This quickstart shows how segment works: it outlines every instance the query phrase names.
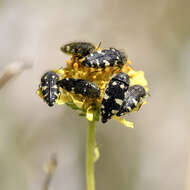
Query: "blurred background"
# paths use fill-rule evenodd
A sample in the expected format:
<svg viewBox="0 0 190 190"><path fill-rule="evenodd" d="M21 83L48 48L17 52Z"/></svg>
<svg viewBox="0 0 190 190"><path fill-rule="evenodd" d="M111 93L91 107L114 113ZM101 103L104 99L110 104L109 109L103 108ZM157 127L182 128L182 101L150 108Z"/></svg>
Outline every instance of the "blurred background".
<svg viewBox="0 0 190 190"><path fill-rule="evenodd" d="M38 0L0 0L0 72L10 63L20 60L29 60L33 63L33 67L25 71L8 82L0 91L0 190L41 190L43 185L46 174L43 169L44 164L49 160L52 154L57 153L58 165L50 184L50 189L59 190L65 189L74 190L85 190L85 157L87 122L84 118L79 117L77 113L65 106L48 107L35 93L40 81L42 74L49 70L63 66L68 57L59 50L61 45L74 40L84 40L97 44L102 40L102 47L108 47L113 46L126 51L135 70L143 70L148 81L151 95L148 99L148 103L137 113L125 117L130 121L135 121L135 129L126 128L113 120L104 125L99 122L97 126L97 142L100 146L101 157L96 164L96 190L160 190L164 189L169 190L190 189L189 127L190 121L188 109L190 105L189 99L190 93L190 64L190 32L189 13L190 1L184 0L163 0L155 1L147 0L141 1L133 0L98 0L94 1Z"/></svg>

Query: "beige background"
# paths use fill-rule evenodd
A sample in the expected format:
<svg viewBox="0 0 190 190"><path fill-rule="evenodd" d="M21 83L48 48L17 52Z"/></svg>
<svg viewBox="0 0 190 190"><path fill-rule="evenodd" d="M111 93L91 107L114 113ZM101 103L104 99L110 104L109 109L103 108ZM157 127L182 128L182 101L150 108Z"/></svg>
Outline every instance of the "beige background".
<svg viewBox="0 0 190 190"><path fill-rule="evenodd" d="M0 90L0 190L41 190L45 175L43 166L53 152L58 154L58 166L50 186L54 190L85 190L85 146L87 122L84 118L78 117L77 113L64 106L56 106L50 109L35 93L41 76L45 71L63 66L68 57L58 50L62 44L75 40L85 40L97 44L102 40L102 47L114 46L125 50L135 69L145 71L145 75L149 82L151 97L148 98L148 104L142 107L141 111L125 118L135 122L135 129L124 128L114 120L105 125L98 123L97 130L97 140L100 145L101 157L96 166L96 182L97 190L173 190L190 189L187 184L190 179L188 172L189 135L190 129L189 109L190 81L189 73L190 49L190 31L189 14L190 0L164 0L155 1L147 0L142 1L122 0L71 1L62 0L0 0L0 66L1 70L8 64L19 59L28 59L35 63L33 67L12 80Z"/></svg>

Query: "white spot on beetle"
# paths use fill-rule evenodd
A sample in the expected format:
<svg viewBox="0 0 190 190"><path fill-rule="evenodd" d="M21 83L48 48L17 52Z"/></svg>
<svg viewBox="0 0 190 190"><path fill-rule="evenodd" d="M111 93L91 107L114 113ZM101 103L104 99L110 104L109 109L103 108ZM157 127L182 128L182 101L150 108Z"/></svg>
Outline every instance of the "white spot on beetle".
<svg viewBox="0 0 190 190"><path fill-rule="evenodd" d="M70 50L70 46L66 46L66 51L69 52Z"/></svg>
<svg viewBox="0 0 190 190"><path fill-rule="evenodd" d="M111 112L113 113L111 114L115 114L119 111L117 110L112 110Z"/></svg>
<svg viewBox="0 0 190 190"><path fill-rule="evenodd" d="M124 84L121 84L120 87L122 89L125 87Z"/></svg>
<svg viewBox="0 0 190 190"><path fill-rule="evenodd" d="M109 97L106 93L103 98L104 99L106 100L110 98Z"/></svg>
<svg viewBox="0 0 190 190"><path fill-rule="evenodd" d="M117 85L117 82L115 80L112 84L113 86Z"/></svg>
<svg viewBox="0 0 190 190"><path fill-rule="evenodd" d="M98 54L105 55L105 53L100 50L96 52L100 53Z"/></svg>
<svg viewBox="0 0 190 190"><path fill-rule="evenodd" d="M49 87L45 86L43 86L41 87L42 91L44 91Z"/></svg>
<svg viewBox="0 0 190 190"><path fill-rule="evenodd" d="M115 102L121 106L123 102L123 100L119 99L115 99Z"/></svg>
<svg viewBox="0 0 190 190"><path fill-rule="evenodd" d="M138 103L134 98L132 100L135 105L135 107Z"/></svg>
<svg viewBox="0 0 190 190"><path fill-rule="evenodd" d="M55 91L54 94L57 98L58 96L58 95Z"/></svg>
<svg viewBox="0 0 190 190"><path fill-rule="evenodd" d="M103 61L105 64L105 66L109 66L110 64L107 60L103 60Z"/></svg>
<svg viewBox="0 0 190 190"><path fill-rule="evenodd" d="M123 112L121 114L120 112L120 116L122 116L126 113Z"/></svg>
<svg viewBox="0 0 190 190"><path fill-rule="evenodd" d="M48 96L48 93L47 93L42 96L46 97Z"/></svg>
<svg viewBox="0 0 190 190"><path fill-rule="evenodd" d="M96 63L98 67L100 64L98 59L96 59Z"/></svg>
<svg viewBox="0 0 190 190"><path fill-rule="evenodd" d="M57 85L53 85L55 86L52 86L52 88L57 89Z"/></svg>

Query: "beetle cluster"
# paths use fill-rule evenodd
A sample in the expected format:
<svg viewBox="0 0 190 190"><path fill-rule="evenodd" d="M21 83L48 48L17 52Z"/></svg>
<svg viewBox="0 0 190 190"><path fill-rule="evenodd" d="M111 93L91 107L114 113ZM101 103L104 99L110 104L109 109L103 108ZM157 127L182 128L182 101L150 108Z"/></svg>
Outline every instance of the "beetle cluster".
<svg viewBox="0 0 190 190"><path fill-rule="evenodd" d="M113 115L120 116L137 108L137 106L142 104L142 98L146 95L146 91L142 86L138 85L130 86L130 80L128 74L121 72L116 75L112 77L108 83L103 96L101 103L101 108L100 110L102 118L102 122L104 123L111 119ZM114 48L102 49L96 48L93 44L86 42L73 42L65 45L60 48L65 53L70 55L75 58L80 59L81 66L86 67L97 69L99 68L104 69L107 67L117 67L122 68L127 61L127 57L124 52L121 51ZM59 75L55 72L49 71L42 76L41 81L40 88L44 99L49 106L53 106L60 95L60 90L61 88L69 92L76 94L80 94L83 96L90 98L100 98L100 88L94 83L87 80L72 78L67 77L67 78L60 79Z"/></svg>
<svg viewBox="0 0 190 190"><path fill-rule="evenodd" d="M99 87L95 84L87 80L77 79L71 78L67 78L60 80L59 79L59 75L52 71L48 71L50 72L47 72L42 76L41 81L40 88L45 101L49 106L53 106L58 98L59 98L60 92L60 88L62 88L69 92L75 93L76 94L80 94L84 96L86 96L90 98L98 98L100 95L100 91Z"/></svg>
<svg viewBox="0 0 190 190"><path fill-rule="evenodd" d="M97 48L92 44L88 42L74 42L63 45L60 50L67 54L72 55L72 56L77 58L82 59L81 65L94 68L104 68L109 66L114 67L112 66L117 66L121 67L126 63L127 59L127 57L124 52L121 51L114 48L105 49L99 50L100 43Z"/></svg>
<svg viewBox="0 0 190 190"><path fill-rule="evenodd" d="M101 111L102 121L104 123L108 121L113 115L120 116L121 116L131 111L137 107L138 105L140 106L143 102L142 103L142 98L144 98L146 94L144 87L137 85L129 86L130 84L129 76L125 73L121 72L120 73L113 77L109 82L105 91L105 94L102 101Z"/></svg>

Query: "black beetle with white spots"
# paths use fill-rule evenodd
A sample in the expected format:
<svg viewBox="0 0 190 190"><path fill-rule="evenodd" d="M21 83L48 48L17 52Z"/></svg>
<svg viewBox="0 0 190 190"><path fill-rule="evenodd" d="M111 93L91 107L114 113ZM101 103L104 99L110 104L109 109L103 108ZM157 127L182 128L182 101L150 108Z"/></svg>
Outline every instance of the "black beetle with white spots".
<svg viewBox="0 0 190 190"><path fill-rule="evenodd" d="M129 85L129 76L126 74L122 72L120 72L120 73L113 77L108 84L104 94L101 107L101 111L102 121L103 123L107 122L108 119L111 119L112 116L117 114L121 107L123 103L125 97L125 93L128 89Z"/></svg>
<svg viewBox="0 0 190 190"><path fill-rule="evenodd" d="M121 51L114 48L108 48L110 49L105 49L97 51L85 57L81 64L84 66L95 68L100 68L111 67L116 66L121 67L127 62L127 58L125 54Z"/></svg>
<svg viewBox="0 0 190 190"><path fill-rule="evenodd" d="M78 41L80 42L73 42L66 44L61 47L61 51L69 55L71 55L75 57L80 59L81 58L85 57L91 53L93 53L95 51L96 47L92 44L88 42L84 42Z"/></svg>
<svg viewBox="0 0 190 190"><path fill-rule="evenodd" d="M42 76L41 81L40 88L45 101L49 106L53 106L54 105L56 101L59 96L59 89L57 85L57 81L59 80L59 76L54 72L52 71L48 71L50 72L47 72Z"/></svg>
<svg viewBox="0 0 190 190"><path fill-rule="evenodd" d="M120 72L120 73L113 77L108 84L102 101L101 110L102 122L105 123L110 119L111 119L113 115L120 116L124 115L129 112L136 108L138 104L143 103L142 99L146 96L146 92L143 86L138 85L130 86L129 88L130 82L129 77L126 73Z"/></svg>
<svg viewBox="0 0 190 190"><path fill-rule="evenodd" d="M67 78L60 80L57 84L61 87L69 92L75 93L76 94L80 94L84 96L86 96L90 98L99 98L100 94L100 90L98 86L95 84L89 81L81 79Z"/></svg>

